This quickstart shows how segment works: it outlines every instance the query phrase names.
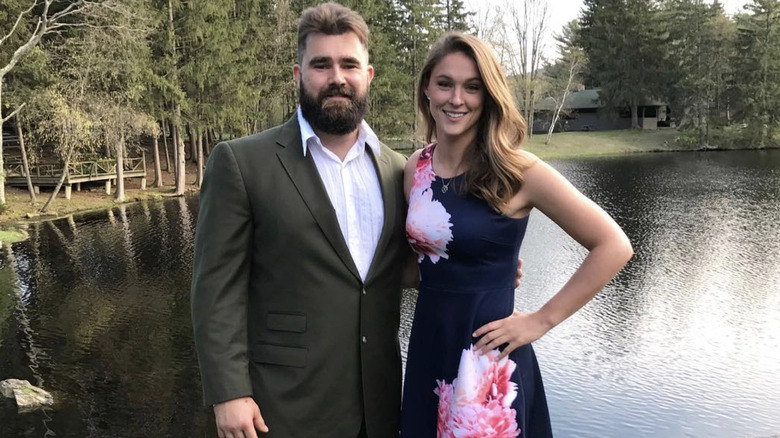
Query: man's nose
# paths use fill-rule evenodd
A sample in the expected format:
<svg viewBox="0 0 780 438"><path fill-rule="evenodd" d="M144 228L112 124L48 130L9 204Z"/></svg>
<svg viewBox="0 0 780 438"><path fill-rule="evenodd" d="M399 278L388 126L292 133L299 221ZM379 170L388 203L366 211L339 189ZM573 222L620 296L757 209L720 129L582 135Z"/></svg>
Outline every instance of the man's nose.
<svg viewBox="0 0 780 438"><path fill-rule="evenodd" d="M336 66L334 66L331 71L331 78L330 76L331 83L337 84L341 85L346 83L344 72L340 67Z"/></svg>

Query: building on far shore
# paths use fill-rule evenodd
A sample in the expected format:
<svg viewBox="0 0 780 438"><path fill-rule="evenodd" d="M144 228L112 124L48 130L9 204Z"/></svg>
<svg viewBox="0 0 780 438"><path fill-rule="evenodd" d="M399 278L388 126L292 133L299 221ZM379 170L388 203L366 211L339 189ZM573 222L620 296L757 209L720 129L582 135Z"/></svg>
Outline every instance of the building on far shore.
<svg viewBox="0 0 780 438"><path fill-rule="evenodd" d="M605 107L599 100L598 87L572 92L568 95L554 132L569 131L613 130L631 128L631 110L628 106L609 108ZM669 108L666 103L654 100L641 101L638 110L639 124L642 129L655 129L660 126L669 126ZM533 133L543 133L548 131L557 104L552 98L548 97L537 103L534 115Z"/></svg>

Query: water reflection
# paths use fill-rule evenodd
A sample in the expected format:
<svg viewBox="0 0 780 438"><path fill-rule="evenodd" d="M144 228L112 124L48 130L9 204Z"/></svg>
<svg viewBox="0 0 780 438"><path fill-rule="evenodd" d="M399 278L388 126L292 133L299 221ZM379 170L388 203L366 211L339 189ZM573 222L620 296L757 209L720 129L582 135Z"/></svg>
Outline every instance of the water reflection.
<svg viewBox="0 0 780 438"><path fill-rule="evenodd" d="M150 203L117 207L111 211L31 225L29 241L14 245L15 260L5 256L2 273L18 269L19 286L11 290L29 290L29 296L15 302L24 302L28 311L32 337L46 354L38 354L36 371L33 360L22 356L34 344L27 339L23 313L17 309L1 321L0 369L3 376L32 379L37 373L46 377L42 385L54 391L59 404L53 412L17 415L7 401L0 412L0 436L42 435L46 433L46 415L53 417L47 426L60 436L118 436L137 437L202 435L206 425L200 406L200 390L195 358L192 348L188 293L190 247L192 243L191 207L183 200L170 203Z"/></svg>
<svg viewBox="0 0 780 438"><path fill-rule="evenodd" d="M607 209L627 231L637 254L627 267L591 304L537 343L557 437L671 437L694 436L731 437L763 436L780 433L780 265L780 153L775 151L692 154L660 154L551 163L585 193ZM0 402L0 436L44 436L51 431L59 436L102 437L213 436L201 407L200 385L192 342L188 294L197 198L178 198L162 202L145 202L29 226L30 240L4 248L0 262L0 378L24 378L53 389L60 404L54 410L18 415L8 402ZM556 292L586 253L543 215L533 213L522 253L526 276L516 295L518 309L535 309ZM401 337L405 352L416 292L404 292Z"/></svg>

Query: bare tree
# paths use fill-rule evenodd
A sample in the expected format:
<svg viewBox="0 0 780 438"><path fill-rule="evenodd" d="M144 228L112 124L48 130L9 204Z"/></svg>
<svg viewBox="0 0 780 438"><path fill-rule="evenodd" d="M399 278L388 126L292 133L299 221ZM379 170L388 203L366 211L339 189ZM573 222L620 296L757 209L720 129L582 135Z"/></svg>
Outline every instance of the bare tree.
<svg viewBox="0 0 780 438"><path fill-rule="evenodd" d="M505 14L505 10L501 5L495 4L478 9L471 18L471 25L474 30L474 35L488 43L492 46L502 66L511 71L512 54L511 39L508 37L506 24L502 18Z"/></svg>
<svg viewBox="0 0 780 438"><path fill-rule="evenodd" d="M545 144L549 144L552 134L560 116L561 111L564 107L565 103L573 84L580 73L583 65L583 58L580 56L576 56L569 59L569 72L568 79L562 93L560 100L556 99L556 103L549 129L545 140Z"/></svg>
<svg viewBox="0 0 780 438"><path fill-rule="evenodd" d="M532 133L535 102L537 97L538 79L539 72L543 62L544 38L547 31L549 12L547 0L523 0L520 4L516 4L511 9L511 14L512 29L516 34L518 46L518 50L514 58L515 72L519 74L519 94L522 112L528 125L529 137Z"/></svg>

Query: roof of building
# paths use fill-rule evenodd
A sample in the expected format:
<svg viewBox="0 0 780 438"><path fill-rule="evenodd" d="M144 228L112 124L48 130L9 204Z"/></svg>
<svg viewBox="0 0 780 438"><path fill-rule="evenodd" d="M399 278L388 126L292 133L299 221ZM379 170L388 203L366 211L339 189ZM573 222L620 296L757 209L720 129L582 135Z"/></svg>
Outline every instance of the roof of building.
<svg viewBox="0 0 780 438"><path fill-rule="evenodd" d="M567 95L565 104L565 108L576 109L595 109L603 107L599 99L599 88L592 88L578 91L574 91ZM548 97L538 102L536 106L536 110L554 110L556 106L555 99ZM641 106L662 106L667 104L657 100L649 99L640 103Z"/></svg>

